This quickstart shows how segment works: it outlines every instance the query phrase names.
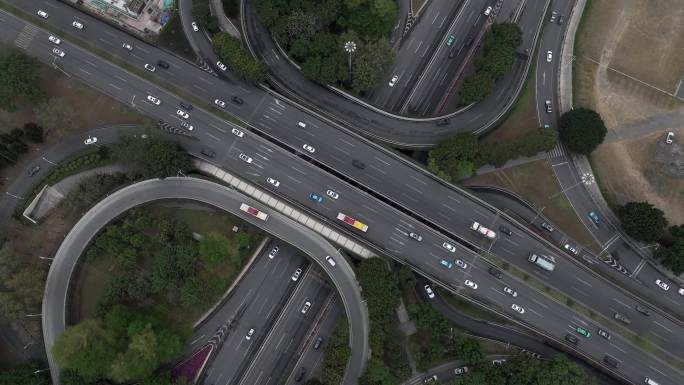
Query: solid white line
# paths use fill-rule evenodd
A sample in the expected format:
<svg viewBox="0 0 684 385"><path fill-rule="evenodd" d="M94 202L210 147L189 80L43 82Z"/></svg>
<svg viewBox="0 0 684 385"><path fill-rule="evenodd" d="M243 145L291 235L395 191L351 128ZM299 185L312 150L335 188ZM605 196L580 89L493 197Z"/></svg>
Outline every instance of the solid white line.
<svg viewBox="0 0 684 385"><path fill-rule="evenodd" d="M114 75L114 77L121 81L125 83L127 82L126 79L123 78L117 75Z"/></svg>
<svg viewBox="0 0 684 385"><path fill-rule="evenodd" d="M532 301L541 306L548 309L548 305L544 304L533 298L532 297Z"/></svg>
<svg viewBox="0 0 684 385"><path fill-rule="evenodd" d="M303 171L296 168L297 167L290 166L291 168L292 169L302 174L302 175L306 175L307 174Z"/></svg>
<svg viewBox="0 0 684 385"><path fill-rule="evenodd" d="M461 202L460 200L450 195L447 195L448 198L455 201L460 204Z"/></svg>
<svg viewBox="0 0 684 385"><path fill-rule="evenodd" d="M592 287L592 285L587 282L583 280L578 277L576 277L576 281L577 280L586 285L590 287Z"/></svg>
<svg viewBox="0 0 684 385"><path fill-rule="evenodd" d="M388 166L391 164L377 157L373 157L377 160L383 163Z"/></svg>
<svg viewBox="0 0 684 385"><path fill-rule="evenodd" d="M631 309L631 306L627 305L624 303L615 298L612 298L614 301L626 307L627 308Z"/></svg>
<svg viewBox="0 0 684 385"><path fill-rule="evenodd" d="M424 181L420 179L415 177L416 176L410 176L411 178L420 183L424 185L426 185L428 184Z"/></svg>
<svg viewBox="0 0 684 385"><path fill-rule="evenodd" d="M672 330L668 328L656 321L654 321L654 323L671 333L673 332Z"/></svg>
<svg viewBox="0 0 684 385"><path fill-rule="evenodd" d="M370 167L383 174L385 174L387 173L383 170L371 164Z"/></svg>
<svg viewBox="0 0 684 385"><path fill-rule="evenodd" d="M608 343L616 349L622 352L623 353L627 353L626 351L612 343Z"/></svg>
<svg viewBox="0 0 684 385"><path fill-rule="evenodd" d="M118 90L121 90L121 88L113 84L109 83L108 85Z"/></svg>
<svg viewBox="0 0 684 385"><path fill-rule="evenodd" d="M209 125L221 132L223 133L227 133L225 132L227 131L211 123L209 123Z"/></svg>
<svg viewBox="0 0 684 385"><path fill-rule="evenodd" d="M541 314L531 309L527 309L531 312L534 313L541 318L543 318L545 317Z"/></svg>
<svg viewBox="0 0 684 385"><path fill-rule="evenodd" d="M350 146L351 147L355 147L355 145L354 144L349 142L345 140L340 138L339 141L340 141Z"/></svg>
<svg viewBox="0 0 684 385"><path fill-rule="evenodd" d="M93 75L91 73L82 68L79 68L80 71L84 72L89 75Z"/></svg>
<svg viewBox="0 0 684 385"><path fill-rule="evenodd" d="M212 138L217 141L219 141L221 140L217 137L207 132L204 132L204 134Z"/></svg>
<svg viewBox="0 0 684 385"><path fill-rule="evenodd" d="M288 175L288 178L291 179L297 183L300 183L301 185L302 182Z"/></svg>
<svg viewBox="0 0 684 385"><path fill-rule="evenodd" d="M411 185L407 184L405 184L405 186L411 189L420 194L423 194L423 192L417 188Z"/></svg>
<svg viewBox="0 0 684 385"><path fill-rule="evenodd" d="M663 372L657 369L652 366L649 365L649 369L650 368L655 371L661 374L666 377L668 376Z"/></svg>

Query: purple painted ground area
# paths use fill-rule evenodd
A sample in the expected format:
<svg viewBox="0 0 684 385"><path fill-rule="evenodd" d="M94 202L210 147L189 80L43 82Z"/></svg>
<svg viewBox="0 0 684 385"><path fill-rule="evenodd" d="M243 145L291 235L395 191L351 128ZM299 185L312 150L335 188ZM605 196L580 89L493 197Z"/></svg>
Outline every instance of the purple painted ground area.
<svg viewBox="0 0 684 385"><path fill-rule="evenodd" d="M213 349L213 345L206 345L184 361L182 362L172 369L171 374L174 378L179 378L183 377L189 383L195 383L196 378L206 362L210 354Z"/></svg>

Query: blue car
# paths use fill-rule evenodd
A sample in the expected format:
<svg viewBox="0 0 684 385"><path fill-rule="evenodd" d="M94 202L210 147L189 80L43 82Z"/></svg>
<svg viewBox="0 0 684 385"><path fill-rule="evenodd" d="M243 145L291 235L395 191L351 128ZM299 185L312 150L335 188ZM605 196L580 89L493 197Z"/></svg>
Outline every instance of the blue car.
<svg viewBox="0 0 684 385"><path fill-rule="evenodd" d="M323 197L315 193L311 193L309 196L309 199L313 201L318 203L322 203L323 201Z"/></svg>
<svg viewBox="0 0 684 385"><path fill-rule="evenodd" d="M601 220L597 213L593 211L589 212L588 216L591 221L597 225L599 225L601 221Z"/></svg>
<svg viewBox="0 0 684 385"><path fill-rule="evenodd" d="M445 260L441 260L440 264L445 267L449 269L451 269L453 265L452 264L450 261Z"/></svg>

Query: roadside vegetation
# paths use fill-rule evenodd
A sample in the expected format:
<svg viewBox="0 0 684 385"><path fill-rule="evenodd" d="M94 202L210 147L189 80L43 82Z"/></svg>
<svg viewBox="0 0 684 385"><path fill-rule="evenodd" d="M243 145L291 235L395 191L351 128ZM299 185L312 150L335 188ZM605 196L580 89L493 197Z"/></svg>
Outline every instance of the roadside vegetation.
<svg viewBox="0 0 684 385"><path fill-rule="evenodd" d="M47 363L38 361L30 361L7 370L0 371L0 385L50 385L51 383L49 371L42 370L47 367Z"/></svg>
<svg viewBox="0 0 684 385"><path fill-rule="evenodd" d="M495 81L500 77L510 72L515 60L516 49L522 42L522 32L516 24L510 23L502 23L492 25L491 29L485 34L484 39L482 53L475 61L475 72L465 77L460 93L459 103L462 105L467 105L481 101L490 93L494 86Z"/></svg>
<svg viewBox="0 0 684 385"><path fill-rule="evenodd" d="M351 356L351 350L349 347L349 327L347 319L342 317L337 323L329 339L325 349L322 367L322 384L341 384L348 361Z"/></svg>
<svg viewBox="0 0 684 385"><path fill-rule="evenodd" d="M303 2L296 0L257 0L255 6L259 19L272 33L280 45L301 67L302 73L309 78L322 84L344 85L358 93L363 93L372 89L376 86L383 73L394 60L394 53L387 39L396 21L397 7L393 0L360 0L356 1L324 0L317 2ZM344 44L349 41L356 42L356 50L352 55L352 76L349 82L349 55L344 49Z"/></svg>
<svg viewBox="0 0 684 385"><path fill-rule="evenodd" d="M39 260L34 258L32 262L22 262L16 254L10 242L0 239L0 287L0 319L7 320L19 320L26 317L26 314L32 314L40 311L47 272L47 266Z"/></svg>
<svg viewBox="0 0 684 385"><path fill-rule="evenodd" d="M571 151L582 154L588 155L596 149L603 141L607 132L607 129L600 115L595 111L585 108L580 107L571 110L563 114L560 119L559 128L559 138Z"/></svg>
<svg viewBox="0 0 684 385"><path fill-rule="evenodd" d="M264 64L253 58L251 54L243 47L241 41L224 32L220 32L213 35L212 42L215 51L230 68L246 80L256 83L263 81L266 77L266 68Z"/></svg>

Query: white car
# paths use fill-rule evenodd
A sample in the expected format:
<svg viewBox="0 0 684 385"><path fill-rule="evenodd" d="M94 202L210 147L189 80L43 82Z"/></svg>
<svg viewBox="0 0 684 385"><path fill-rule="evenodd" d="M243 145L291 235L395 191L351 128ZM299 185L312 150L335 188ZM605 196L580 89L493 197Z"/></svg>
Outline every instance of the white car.
<svg viewBox="0 0 684 385"><path fill-rule="evenodd" d="M292 280L296 282L301 274L302 273L302 269L301 268L297 268L293 274L291 278Z"/></svg>
<svg viewBox="0 0 684 385"><path fill-rule="evenodd" d="M58 38L52 35L50 35L48 39L49 39L49 41L55 44L59 45L61 42L62 41Z"/></svg>
<svg viewBox="0 0 684 385"><path fill-rule="evenodd" d="M337 199L339 198L339 194L336 192L332 190L326 190L326 195L332 198L333 199Z"/></svg>
<svg viewBox="0 0 684 385"><path fill-rule="evenodd" d="M147 100L153 104L158 105L160 105L161 102L160 99L157 98L151 95L148 95L147 98Z"/></svg>
<svg viewBox="0 0 684 385"><path fill-rule="evenodd" d="M241 153L239 156L239 158L247 163L252 163L253 159L250 157L246 155Z"/></svg>
<svg viewBox="0 0 684 385"><path fill-rule="evenodd" d="M668 291L669 289L669 285L663 281L659 279L654 282L659 286L659 287L665 291Z"/></svg>
<svg viewBox="0 0 684 385"><path fill-rule="evenodd" d="M552 51L547 51L547 54L546 59L548 63L552 62Z"/></svg>
<svg viewBox="0 0 684 385"><path fill-rule="evenodd" d="M84 26L83 25L83 24L75 20L72 22L72 26L76 28L77 29L82 30Z"/></svg>
<svg viewBox="0 0 684 385"><path fill-rule="evenodd" d="M466 286L467 286L475 290L476 289L478 288L478 285L475 283L469 280L465 280L464 282Z"/></svg>
<svg viewBox="0 0 684 385"><path fill-rule="evenodd" d="M304 144L303 147L303 149L311 153L313 153L315 152L315 148L310 145L306 144Z"/></svg>
<svg viewBox="0 0 684 385"><path fill-rule="evenodd" d="M398 75L394 75L388 83L389 87L393 87L396 83L398 81L399 77Z"/></svg>
<svg viewBox="0 0 684 385"><path fill-rule="evenodd" d="M424 288L427 294L430 299L434 298L435 296L434 292L430 286L431 285L425 285Z"/></svg>
<svg viewBox="0 0 684 385"><path fill-rule="evenodd" d="M446 249L453 253L456 252L456 247L447 242L444 242L442 246Z"/></svg>
<svg viewBox="0 0 684 385"><path fill-rule="evenodd" d="M176 113L179 116L184 117L182 118L187 119L189 118L189 114L186 112L180 109L178 109Z"/></svg>
<svg viewBox="0 0 684 385"><path fill-rule="evenodd" d="M277 246L273 248L268 255L269 259L273 259L275 257L279 250L279 247Z"/></svg>
<svg viewBox="0 0 684 385"><path fill-rule="evenodd" d="M96 143L98 141L97 137L88 137L84 142L85 145L88 145Z"/></svg>
<svg viewBox="0 0 684 385"><path fill-rule="evenodd" d="M684 288L679 288L678 291L679 294L684 296Z"/></svg>
<svg viewBox="0 0 684 385"><path fill-rule="evenodd" d="M503 289L503 291L507 294L512 296L513 297L517 297L518 293L514 290L507 286L506 285Z"/></svg>
<svg viewBox="0 0 684 385"><path fill-rule="evenodd" d="M578 255L578 250L574 247L572 246L568 243L567 242L564 246L564 250L565 249L570 252L576 255Z"/></svg>
<svg viewBox="0 0 684 385"><path fill-rule="evenodd" d="M132 45L131 45L127 43L123 43L122 46L125 49L129 51L132 51L133 49Z"/></svg>
<svg viewBox="0 0 684 385"><path fill-rule="evenodd" d="M270 177L267 177L266 180L268 183L276 187L279 187L280 183L279 181L274 179Z"/></svg>
<svg viewBox="0 0 684 385"><path fill-rule="evenodd" d="M251 338L253 335L255 331L253 328L250 328L250 329L247 334L245 338L247 340L251 340Z"/></svg>
<svg viewBox="0 0 684 385"><path fill-rule="evenodd" d="M216 64L221 70L225 71L227 70L227 66L223 63L221 61L217 61Z"/></svg>
<svg viewBox="0 0 684 385"><path fill-rule="evenodd" d="M485 16L489 16L492 10L492 8L493 7L489 6L485 9L484 14Z"/></svg>
<svg viewBox="0 0 684 385"><path fill-rule="evenodd" d="M524 314L525 309L516 304L512 304L511 307L512 309L521 314Z"/></svg>
<svg viewBox="0 0 684 385"><path fill-rule="evenodd" d="M244 136L244 132L236 128L232 128L231 131L233 134L241 138Z"/></svg>
<svg viewBox="0 0 684 385"><path fill-rule="evenodd" d="M675 132L668 132L666 139L666 144L671 144L673 143L674 133Z"/></svg>
<svg viewBox="0 0 684 385"><path fill-rule="evenodd" d="M198 32L199 30L197 23L194 21L190 23L192 24L191 25L194 32Z"/></svg>
<svg viewBox="0 0 684 385"><path fill-rule="evenodd" d="M455 262L456 265L464 269L466 269L468 265L463 261L459 259L456 259Z"/></svg>
<svg viewBox="0 0 684 385"><path fill-rule="evenodd" d="M54 54L60 57L64 57L65 56L65 52L57 48L53 48L52 51Z"/></svg>
<svg viewBox="0 0 684 385"><path fill-rule="evenodd" d="M42 10L38 10L37 13L37 15L45 19L47 19L48 18L48 14L46 12Z"/></svg>
<svg viewBox="0 0 684 385"><path fill-rule="evenodd" d="M215 99L214 103L218 106L222 108L225 108L226 104L225 102L219 99Z"/></svg>
<svg viewBox="0 0 684 385"><path fill-rule="evenodd" d="M301 314L306 314L309 309L311 305L311 303L310 301L306 301L303 306L301 310Z"/></svg>
<svg viewBox="0 0 684 385"><path fill-rule="evenodd" d="M156 68L152 65L148 64L146 64L145 63L144 68L147 70L151 72L155 72Z"/></svg>
<svg viewBox="0 0 684 385"><path fill-rule="evenodd" d="M184 128L188 130L188 131L192 131L194 128L194 126L189 124L186 122L181 122L180 124L182 128Z"/></svg>

